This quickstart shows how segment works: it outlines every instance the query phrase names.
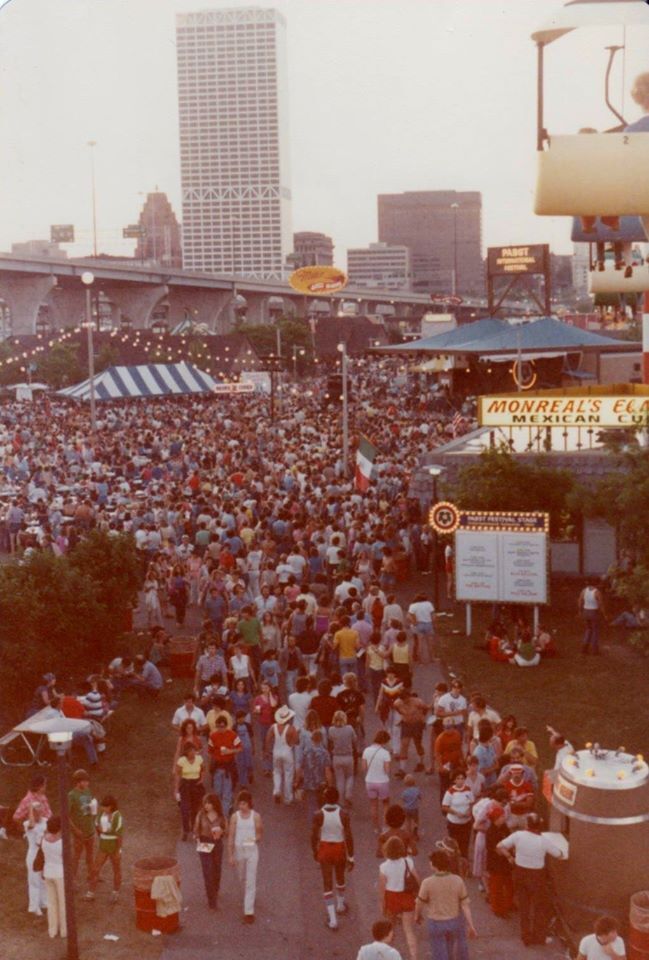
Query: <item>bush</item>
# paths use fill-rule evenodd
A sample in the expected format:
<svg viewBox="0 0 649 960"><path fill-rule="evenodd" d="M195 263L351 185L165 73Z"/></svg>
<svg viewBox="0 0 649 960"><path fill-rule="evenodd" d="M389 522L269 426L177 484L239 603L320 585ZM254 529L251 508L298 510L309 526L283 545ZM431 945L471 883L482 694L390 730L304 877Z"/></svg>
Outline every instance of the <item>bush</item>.
<svg viewBox="0 0 649 960"><path fill-rule="evenodd" d="M44 672L52 671L61 676L86 673L113 656L123 634L130 624L130 614L137 597L140 574L134 543L129 537L112 538L94 531L66 557L56 557L50 553L37 553L24 562L11 562L0 567L0 702L8 717L18 713Z"/></svg>

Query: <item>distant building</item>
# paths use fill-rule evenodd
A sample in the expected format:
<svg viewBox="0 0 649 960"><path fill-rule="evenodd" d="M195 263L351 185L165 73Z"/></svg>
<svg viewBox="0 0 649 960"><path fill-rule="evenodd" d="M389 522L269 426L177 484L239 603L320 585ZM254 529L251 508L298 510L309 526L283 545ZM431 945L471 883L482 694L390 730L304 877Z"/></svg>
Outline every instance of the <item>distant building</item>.
<svg viewBox="0 0 649 960"><path fill-rule="evenodd" d="M481 196L480 192L434 191L417 191L398 194L378 195L379 240L388 244L407 246L411 252L412 261L413 289L418 292L437 293L452 293L482 295L484 290L481 225Z"/></svg>
<svg viewBox="0 0 649 960"><path fill-rule="evenodd" d="M143 235L138 241L135 252L135 258L139 260L176 268L182 268L182 256L180 226L165 192L157 192L148 193L137 224L142 228Z"/></svg>
<svg viewBox="0 0 649 960"><path fill-rule="evenodd" d="M293 252L288 256L288 261L292 269L297 269L304 266L323 265L329 266L333 265L334 260L333 256L334 246L332 239L323 233L307 231L293 233Z"/></svg>
<svg viewBox="0 0 649 960"><path fill-rule="evenodd" d="M412 285L411 253L407 246L382 243L374 243L365 248L352 248L347 250L347 274L351 285L390 289L410 290Z"/></svg>
<svg viewBox="0 0 649 960"><path fill-rule="evenodd" d="M577 297L584 297L588 295L590 258L589 255L589 245L584 243L573 243L572 270L572 285Z"/></svg>
<svg viewBox="0 0 649 960"><path fill-rule="evenodd" d="M67 258L67 252L57 243L46 240L31 240L20 243L13 243L11 249L11 253L17 256L41 259L63 259Z"/></svg>
<svg viewBox="0 0 649 960"><path fill-rule="evenodd" d="M221 273L235 273L263 279L280 279L286 272L286 260L292 245L289 157L286 43L286 21L277 10L249 7L233 9L211 9L177 15L176 26L182 201L183 258L185 269Z"/></svg>

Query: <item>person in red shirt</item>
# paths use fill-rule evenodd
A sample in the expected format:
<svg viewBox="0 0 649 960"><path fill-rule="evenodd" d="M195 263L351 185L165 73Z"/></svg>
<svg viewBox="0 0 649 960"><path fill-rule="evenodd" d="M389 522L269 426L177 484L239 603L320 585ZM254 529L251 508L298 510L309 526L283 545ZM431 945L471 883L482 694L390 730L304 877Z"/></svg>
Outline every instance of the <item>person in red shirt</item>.
<svg viewBox="0 0 649 960"><path fill-rule="evenodd" d="M210 757L210 774L213 779L213 790L221 801L223 810L226 816L230 813L236 777L236 756L242 749L240 738L234 730L228 729L226 717L220 714L216 720L216 728L209 738L208 750Z"/></svg>
<svg viewBox="0 0 649 960"><path fill-rule="evenodd" d="M451 771L463 767L463 747L462 736L456 727L445 727L441 718L435 721L432 728L434 736L433 751L439 777L440 803L451 782Z"/></svg>
<svg viewBox="0 0 649 960"><path fill-rule="evenodd" d="M509 813L507 819L507 824L510 830L525 829L527 825L527 815L533 811L535 802L534 789L532 783L525 779L523 764L512 764L507 779L502 781L501 785L507 793L509 801Z"/></svg>

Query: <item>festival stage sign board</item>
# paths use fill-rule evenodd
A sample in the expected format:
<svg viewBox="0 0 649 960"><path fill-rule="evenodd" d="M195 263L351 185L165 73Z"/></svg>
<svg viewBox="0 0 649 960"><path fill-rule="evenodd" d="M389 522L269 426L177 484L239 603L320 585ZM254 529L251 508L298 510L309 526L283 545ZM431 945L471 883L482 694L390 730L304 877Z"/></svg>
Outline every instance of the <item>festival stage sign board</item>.
<svg viewBox="0 0 649 960"><path fill-rule="evenodd" d="M456 599L468 602L497 602L534 605L547 603L548 593L547 555L549 518L547 514L537 513L460 511L460 521L455 533L456 583Z"/></svg>

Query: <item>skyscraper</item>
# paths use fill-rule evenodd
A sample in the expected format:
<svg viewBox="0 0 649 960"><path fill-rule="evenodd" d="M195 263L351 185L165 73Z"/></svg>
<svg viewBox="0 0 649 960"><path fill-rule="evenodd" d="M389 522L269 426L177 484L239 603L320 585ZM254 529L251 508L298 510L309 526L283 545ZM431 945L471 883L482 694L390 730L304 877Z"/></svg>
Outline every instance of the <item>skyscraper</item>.
<svg viewBox="0 0 649 960"><path fill-rule="evenodd" d="M138 223L142 230L142 234L138 241L134 255L136 259L155 262L164 266L177 267L182 266L180 228L172 207L165 193L161 192L157 190L149 193L141 211Z"/></svg>
<svg viewBox="0 0 649 960"><path fill-rule="evenodd" d="M412 257L413 289L420 292L455 293L484 295L484 285L481 249L481 196L480 192L434 191L418 191L378 196L379 240L392 245L404 245L410 248Z"/></svg>
<svg viewBox="0 0 649 960"><path fill-rule="evenodd" d="M265 278L280 278L285 271L285 260L292 247L288 153L288 126L285 36L286 22L276 10L250 7L179 14L176 21L183 221L183 264L186 269L220 273L236 273Z"/></svg>

